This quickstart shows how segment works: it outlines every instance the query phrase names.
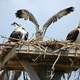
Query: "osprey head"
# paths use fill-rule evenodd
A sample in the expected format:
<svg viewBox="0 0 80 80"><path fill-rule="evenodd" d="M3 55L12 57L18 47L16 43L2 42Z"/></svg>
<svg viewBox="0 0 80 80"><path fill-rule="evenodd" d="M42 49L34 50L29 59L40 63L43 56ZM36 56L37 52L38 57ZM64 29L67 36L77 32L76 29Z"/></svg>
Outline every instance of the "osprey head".
<svg viewBox="0 0 80 80"><path fill-rule="evenodd" d="M77 28L80 28L79 24Z"/></svg>
<svg viewBox="0 0 80 80"><path fill-rule="evenodd" d="M43 39L43 31L44 30L40 29L36 32L36 39L42 41Z"/></svg>

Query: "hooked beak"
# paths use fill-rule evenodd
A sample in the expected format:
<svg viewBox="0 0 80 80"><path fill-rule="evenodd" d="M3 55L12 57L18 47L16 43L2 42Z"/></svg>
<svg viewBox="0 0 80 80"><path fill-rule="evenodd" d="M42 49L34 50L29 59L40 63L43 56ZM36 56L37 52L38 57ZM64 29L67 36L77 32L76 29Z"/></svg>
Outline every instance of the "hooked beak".
<svg viewBox="0 0 80 80"><path fill-rule="evenodd" d="M16 25L20 27L20 25L18 23L14 22L10 25Z"/></svg>
<svg viewBox="0 0 80 80"><path fill-rule="evenodd" d="M17 23L14 22L10 25L15 25Z"/></svg>

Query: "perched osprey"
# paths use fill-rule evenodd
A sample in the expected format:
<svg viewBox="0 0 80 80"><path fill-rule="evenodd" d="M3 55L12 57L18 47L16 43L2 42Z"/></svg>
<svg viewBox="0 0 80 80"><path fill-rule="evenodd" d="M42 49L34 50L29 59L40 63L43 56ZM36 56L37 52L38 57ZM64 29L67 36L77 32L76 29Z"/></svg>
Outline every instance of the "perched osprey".
<svg viewBox="0 0 80 80"><path fill-rule="evenodd" d="M78 27L70 32L67 36L66 39L67 41L72 42L80 43L80 25L78 25Z"/></svg>
<svg viewBox="0 0 80 80"><path fill-rule="evenodd" d="M15 42L16 41L23 40L27 40L28 38L28 32L24 29L26 28L24 28L20 25L15 22L11 25L15 25L16 28L15 29L10 35L10 36L9 40Z"/></svg>
<svg viewBox="0 0 80 80"><path fill-rule="evenodd" d="M69 14L74 11L74 7L70 7L65 9L64 9L60 11L47 20L47 21L43 26L42 30L40 30L40 28L38 27L40 27L37 21L33 15L32 13L27 10L23 9L19 10L15 13L17 15L15 16L22 19L23 18L25 20L30 20L36 27L36 38L41 37L43 40L44 34L45 36L46 31L50 24L56 22L56 21L64 16Z"/></svg>

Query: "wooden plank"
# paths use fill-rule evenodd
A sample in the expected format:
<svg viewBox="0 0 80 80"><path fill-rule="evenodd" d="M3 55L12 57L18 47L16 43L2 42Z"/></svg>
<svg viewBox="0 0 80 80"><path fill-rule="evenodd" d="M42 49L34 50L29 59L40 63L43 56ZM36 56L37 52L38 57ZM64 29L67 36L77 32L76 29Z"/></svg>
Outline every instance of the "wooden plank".
<svg viewBox="0 0 80 80"><path fill-rule="evenodd" d="M23 55L27 54L25 55L30 54L35 55L33 54L37 55L35 54L41 54L41 53L45 55L52 56L57 56L58 54L58 52L53 52L55 51L51 52L46 52L46 54L42 51L38 50L40 51L28 50L29 51L25 50L16 50L16 53L23 54ZM79 57L80 59L80 53L78 52L75 53L75 52L68 53L64 51L63 51L61 55L61 56L72 57Z"/></svg>
<svg viewBox="0 0 80 80"><path fill-rule="evenodd" d="M26 62L28 60L29 60L31 65L36 67L36 66L47 65L51 66L54 62L57 56L57 55L47 54L44 59L44 55L42 55L38 58L38 60L35 61L32 61L32 59L34 59L39 56L39 54L32 54L32 53L28 53L25 51L24 52L21 52L19 51L19 53L17 53L17 55L20 58L21 62L23 59ZM67 67L67 70L70 68L70 69L73 69L73 68L79 68L80 67L80 57L77 57L77 56L75 57L75 56L61 56L59 62L57 63L57 67L56 67L59 70L60 69L62 70L63 69L64 71L66 71L66 68L65 67ZM21 70L23 67L19 63L16 58L13 58L8 62L8 65L4 67L10 68L9 69L20 69ZM73 63L75 63L72 65L71 61L69 59L72 59ZM61 68L59 68L61 64L62 65ZM11 54L13 51L10 53L10 55L13 55ZM15 64L15 62L17 63ZM8 61L8 59L7 60ZM31 59L31 60L30 60ZM5 60L6 61L6 60ZM5 63L5 62L4 62ZM1 66L2 66L2 65ZM19 66L18 65L19 65ZM72 65L72 66L71 66Z"/></svg>

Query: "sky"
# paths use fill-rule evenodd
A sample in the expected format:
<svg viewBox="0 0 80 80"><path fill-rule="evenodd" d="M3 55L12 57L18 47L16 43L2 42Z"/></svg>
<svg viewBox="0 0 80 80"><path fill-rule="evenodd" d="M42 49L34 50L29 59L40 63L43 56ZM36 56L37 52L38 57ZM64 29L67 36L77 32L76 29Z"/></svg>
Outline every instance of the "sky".
<svg viewBox="0 0 80 80"><path fill-rule="evenodd" d="M75 8L74 12L73 12L70 14L64 17L53 24L51 24L46 33L45 37L46 39L50 39L65 40L66 37L69 32L77 27L80 21L80 0L0 0L0 11L1 9L0 14L0 35L2 35L8 37L9 37L10 33L14 30L14 27L10 25L12 24L10 23L16 22L24 26L29 33L30 38L32 35L33 34L35 33L35 28L33 27L35 27L31 22L27 21L21 20L15 17L15 15L16 11L20 9L24 9L28 10L35 16L37 20L41 27L48 19L59 11L65 8L72 6ZM0 36L0 44L3 40Z"/></svg>
<svg viewBox="0 0 80 80"><path fill-rule="evenodd" d="M0 13L0 35L5 35L3 36L9 37L10 33L14 30L14 26L11 26L11 23L15 22L14 21L24 26L29 33L29 37L33 37L32 36L35 32L34 23L33 25L30 21L26 21L16 18L15 15L16 11L20 9L24 9L28 10L35 16L37 20L41 27L48 19L59 11L65 8L72 6L75 8L74 12L73 12L70 14L62 18L53 24L51 24L46 33L45 38L48 39L64 40L65 40L66 37L69 32L75 28L76 28L80 21L80 9L78 8L80 8L79 4L80 6L80 1L78 0L59 0L61 1L57 0L0 0L0 7L1 5L0 10L1 10ZM4 39L0 38L0 42L2 42L2 40Z"/></svg>

